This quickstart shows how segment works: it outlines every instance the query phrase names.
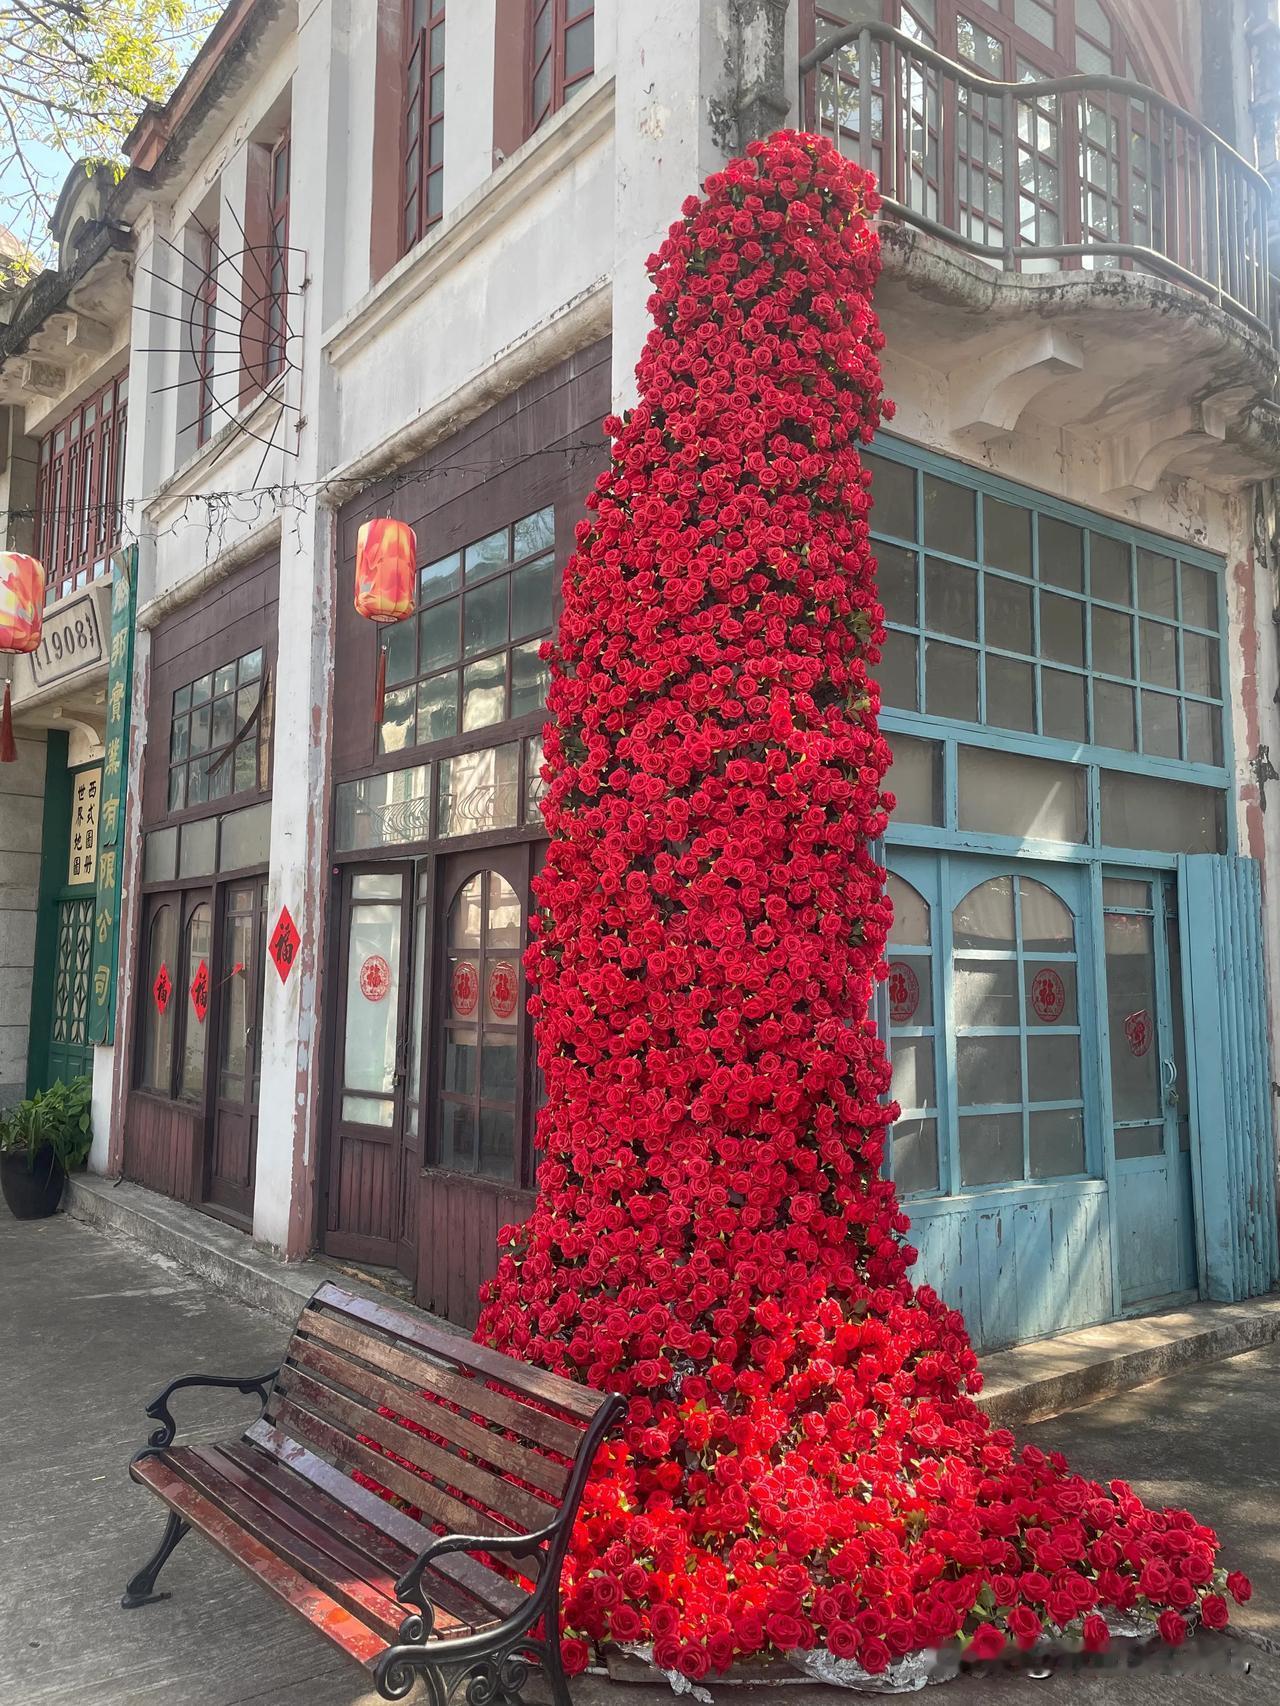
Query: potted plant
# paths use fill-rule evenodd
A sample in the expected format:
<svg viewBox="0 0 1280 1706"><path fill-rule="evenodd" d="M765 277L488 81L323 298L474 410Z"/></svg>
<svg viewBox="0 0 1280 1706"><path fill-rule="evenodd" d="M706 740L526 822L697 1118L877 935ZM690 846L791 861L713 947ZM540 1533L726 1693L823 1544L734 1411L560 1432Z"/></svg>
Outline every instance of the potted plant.
<svg viewBox="0 0 1280 1706"><path fill-rule="evenodd" d="M66 1084L60 1081L0 1114L0 1191L14 1216L22 1220L51 1216L59 1207L67 1172L84 1164L91 1145L90 1116L91 1080L83 1075Z"/></svg>

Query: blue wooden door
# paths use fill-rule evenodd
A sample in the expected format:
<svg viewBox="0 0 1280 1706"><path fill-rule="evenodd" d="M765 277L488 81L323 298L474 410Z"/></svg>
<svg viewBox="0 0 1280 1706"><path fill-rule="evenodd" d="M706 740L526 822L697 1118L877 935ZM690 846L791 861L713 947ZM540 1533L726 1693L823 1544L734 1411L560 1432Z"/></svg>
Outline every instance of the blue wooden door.
<svg viewBox="0 0 1280 1706"><path fill-rule="evenodd" d="M1107 872L1102 884L1114 1212L1121 1309L1139 1309L1184 1297L1197 1287L1191 1144L1176 885L1172 875Z"/></svg>

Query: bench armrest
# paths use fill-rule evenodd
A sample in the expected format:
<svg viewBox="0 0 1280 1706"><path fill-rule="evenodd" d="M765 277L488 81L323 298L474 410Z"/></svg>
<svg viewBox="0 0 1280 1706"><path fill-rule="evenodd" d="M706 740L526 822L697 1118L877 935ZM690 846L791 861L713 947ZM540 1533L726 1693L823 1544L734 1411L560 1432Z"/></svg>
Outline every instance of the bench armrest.
<svg viewBox="0 0 1280 1706"><path fill-rule="evenodd" d="M169 1399L178 1391L186 1388L201 1387L234 1390L246 1395L256 1395L264 1407L279 1370L278 1366L265 1374L246 1377L227 1377L194 1375L177 1378L145 1407L145 1416L162 1423L148 1438L147 1452L161 1450L172 1444L177 1432L177 1425L169 1409Z"/></svg>
<svg viewBox="0 0 1280 1706"><path fill-rule="evenodd" d="M396 1596L402 1603L416 1605L430 1619L432 1610L421 1589L422 1574L435 1558L451 1553L482 1551L503 1552L515 1558L531 1555L556 1534L562 1525L563 1517L540 1530L528 1534L480 1535L448 1535L434 1539L396 1582Z"/></svg>

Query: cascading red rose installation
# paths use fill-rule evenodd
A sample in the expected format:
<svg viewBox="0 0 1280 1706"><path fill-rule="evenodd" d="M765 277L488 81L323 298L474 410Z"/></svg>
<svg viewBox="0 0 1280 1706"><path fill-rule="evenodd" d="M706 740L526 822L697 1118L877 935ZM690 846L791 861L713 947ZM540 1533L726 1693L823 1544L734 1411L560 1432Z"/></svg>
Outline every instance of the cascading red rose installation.
<svg viewBox="0 0 1280 1706"><path fill-rule="evenodd" d="M629 1400L623 1439L603 1451L582 1512L566 1594L567 1664L581 1669L591 1642L652 1643L657 1664L697 1678L738 1658L819 1647L877 1674L908 1654L960 1638L979 1657L1062 1633L1104 1647L1108 1612L1146 1613L1175 1644L1197 1619L1218 1628L1249 1584L1217 1566L1217 1536L1182 1510L1149 1510L1123 1482L1099 1486L990 1425L972 1399L982 1383L961 1316L910 1277L909 1223L881 1170L890 1072L867 1011L892 913L870 848L892 808L875 675L884 629L867 521L874 495L859 456L884 414L872 294L879 265L874 182L823 140L784 132L711 177L651 262L653 323L637 370L639 402L624 420L609 419L613 464L595 485L566 576L546 738L548 852L528 963L545 1085L537 1207L526 1226L506 1229L477 1338Z"/></svg>

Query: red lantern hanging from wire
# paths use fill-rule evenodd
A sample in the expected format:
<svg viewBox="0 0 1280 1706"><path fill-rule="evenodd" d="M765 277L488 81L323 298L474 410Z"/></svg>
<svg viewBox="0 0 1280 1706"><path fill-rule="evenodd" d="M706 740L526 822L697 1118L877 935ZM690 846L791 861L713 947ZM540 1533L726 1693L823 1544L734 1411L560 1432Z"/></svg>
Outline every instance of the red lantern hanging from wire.
<svg viewBox="0 0 1280 1706"><path fill-rule="evenodd" d="M36 558L22 553L0 552L0 652L23 654L34 652L41 644L45 586L44 568ZM18 756L13 732L10 687L6 679L0 717L0 762L14 762Z"/></svg>
<svg viewBox="0 0 1280 1706"><path fill-rule="evenodd" d="M354 602L356 611L363 617L379 625L390 625L401 621L414 614L417 546L414 531L408 524L391 518L378 518L362 523L357 540ZM380 725L385 711L386 648L380 644L375 705L375 722Z"/></svg>

